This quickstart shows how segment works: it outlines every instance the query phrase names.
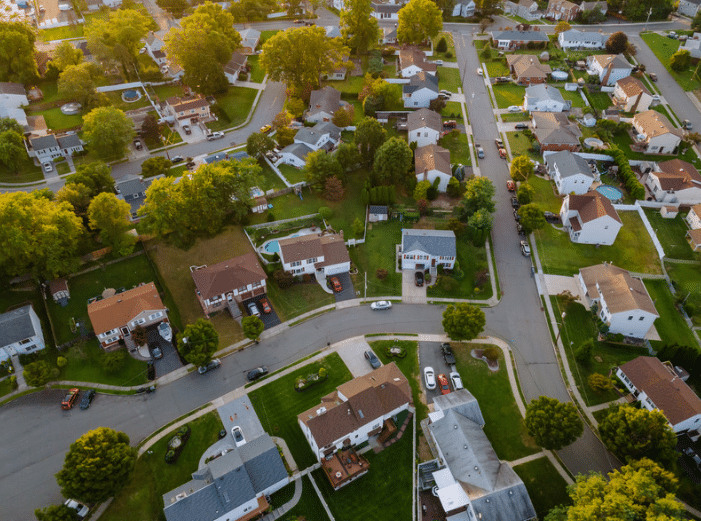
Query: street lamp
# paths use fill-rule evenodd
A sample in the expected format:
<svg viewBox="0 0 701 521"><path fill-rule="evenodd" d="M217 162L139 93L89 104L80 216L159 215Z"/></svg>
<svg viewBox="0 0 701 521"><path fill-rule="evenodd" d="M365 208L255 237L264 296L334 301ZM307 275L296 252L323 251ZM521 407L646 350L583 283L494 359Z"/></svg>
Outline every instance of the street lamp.
<svg viewBox="0 0 701 521"><path fill-rule="evenodd" d="M644 31L648 30L647 29L647 25L652 12L652 7L650 7L646 21L644 28Z"/></svg>
<svg viewBox="0 0 701 521"><path fill-rule="evenodd" d="M561 316L562 320L561 328L559 329L558 330L557 337L556 335L555 345L557 345L558 341L559 340L562 328L564 328L564 320L566 316L566 312L563 312Z"/></svg>

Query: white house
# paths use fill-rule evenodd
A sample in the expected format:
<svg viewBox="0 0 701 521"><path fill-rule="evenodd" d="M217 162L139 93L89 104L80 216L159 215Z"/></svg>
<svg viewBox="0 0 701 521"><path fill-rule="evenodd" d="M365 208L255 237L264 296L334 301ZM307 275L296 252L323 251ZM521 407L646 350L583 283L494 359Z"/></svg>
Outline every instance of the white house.
<svg viewBox="0 0 701 521"><path fill-rule="evenodd" d="M677 10L680 14L687 16L691 18L694 18L698 11L701 4L701 0L680 0Z"/></svg>
<svg viewBox="0 0 701 521"><path fill-rule="evenodd" d="M275 164L287 164L299 168L303 168L306 164L306 156L315 150L304 144L300 143L293 143L280 150L279 157Z"/></svg>
<svg viewBox="0 0 701 521"><path fill-rule="evenodd" d="M701 58L701 33L694 32L692 37L688 38L679 48L679 50L687 50L692 58Z"/></svg>
<svg viewBox="0 0 701 521"><path fill-rule="evenodd" d="M309 106L308 110L304 117L306 121L316 122L331 121L335 112L341 108L342 104L340 97L342 93L332 87L327 86L319 90L315 90L311 92Z"/></svg>
<svg viewBox="0 0 701 521"><path fill-rule="evenodd" d="M440 264L446 269L453 269L456 257L456 241L454 232L449 230L406 229L402 229L402 241L400 249L400 256L402 264L402 269L408 269L413 270L435 268Z"/></svg>
<svg viewBox="0 0 701 521"><path fill-rule="evenodd" d="M548 76L552 71L551 67L546 64L541 64L537 56L533 55L515 54L506 56L507 64L517 83L529 85L547 82Z"/></svg>
<svg viewBox="0 0 701 521"><path fill-rule="evenodd" d="M694 230L701 229L701 204L694 204L690 209L685 219L690 229Z"/></svg>
<svg viewBox="0 0 701 521"><path fill-rule="evenodd" d="M208 121L211 117L210 104L204 96L197 94L198 95L183 97L171 97L166 100L166 114L172 117L181 124L196 123L203 121Z"/></svg>
<svg viewBox="0 0 701 521"><path fill-rule="evenodd" d="M247 60L247 56L238 51L234 51L229 61L223 67L224 74L230 84L232 84L236 82L240 73L245 70Z"/></svg>
<svg viewBox="0 0 701 521"><path fill-rule="evenodd" d="M310 153L320 149L324 149L328 152L332 151L341 140L341 132L340 128L329 122L318 123L313 127L304 127L299 130L294 138L294 142L281 150L276 164L283 163L291 165L300 168L306 164L306 156Z"/></svg>
<svg viewBox="0 0 701 521"><path fill-rule="evenodd" d="M387 27L381 28L381 36L378 43L381 45L393 44L397 44L397 26L393 27Z"/></svg>
<svg viewBox="0 0 701 521"><path fill-rule="evenodd" d="M693 165L685 161L676 158L671 160L658 163L659 171L651 171L645 176L644 183L656 201L661 202L689 205L695 205L701 203L701 176Z"/></svg>
<svg viewBox="0 0 701 521"><path fill-rule="evenodd" d="M400 3L386 3L372 2L373 11L370 15L380 20L391 20L398 21L398 11L402 8L404 4Z"/></svg>
<svg viewBox="0 0 701 521"><path fill-rule="evenodd" d="M699 438L701 430L701 400L683 380L669 362L662 363L657 357L641 356L622 365L618 368L616 374L641 405L648 410L658 409L664 414L675 433L680 434L686 433L696 442Z"/></svg>
<svg viewBox="0 0 701 521"><path fill-rule="evenodd" d="M282 264L283 270L295 275L314 274L324 277L341 273L346 273L350 271L350 259L342 235L334 234L318 233L278 240L280 260Z"/></svg>
<svg viewBox="0 0 701 521"><path fill-rule="evenodd" d="M586 62L589 73L598 77L602 85L613 86L619 80L631 74L633 67L621 53L617 55L592 55L588 56Z"/></svg>
<svg viewBox="0 0 701 521"><path fill-rule="evenodd" d="M556 20L568 21L572 21L576 19L580 11L579 5L568 1L569 0L549 0L549 2L544 17Z"/></svg>
<svg viewBox="0 0 701 521"><path fill-rule="evenodd" d="M70 134L59 136L49 134L44 136L30 138L28 152L29 157L36 157L39 162L46 162L58 157L67 157L72 154L83 150L83 144L76 134Z"/></svg>
<svg viewBox="0 0 701 521"><path fill-rule="evenodd" d="M654 110L650 110L637 114L632 118L632 123L637 135L634 139L635 144L645 149L645 153L650 154L672 154L676 152L677 148L681 142L683 134L682 130L674 127L667 117L660 113Z"/></svg>
<svg viewBox="0 0 701 521"><path fill-rule="evenodd" d="M643 112L648 110L653 100L652 95L645 85L638 79L632 76L628 76L617 81L613 93L614 103L625 112Z"/></svg>
<svg viewBox="0 0 701 521"><path fill-rule="evenodd" d="M403 78L409 78L417 74L422 71L435 76L438 67L435 63L426 61L426 54L416 47L408 47L399 51L398 67L398 71Z"/></svg>
<svg viewBox="0 0 701 521"><path fill-rule="evenodd" d="M247 28L240 32L241 38L241 52L244 54L254 54L257 46L260 41L261 32L255 29L251 28Z"/></svg>
<svg viewBox="0 0 701 521"><path fill-rule="evenodd" d="M407 124L408 140L410 144L416 142L418 147L434 144L435 145L440 137L443 125L440 114L425 108L422 108L417 111L409 113L407 119Z"/></svg>
<svg viewBox="0 0 701 521"><path fill-rule="evenodd" d="M538 9L538 3L534 0L520 0L516 3L510 0L506 0L503 4L504 13L515 15L525 19L525 20L532 21L542 18L544 13Z"/></svg>
<svg viewBox="0 0 701 521"><path fill-rule="evenodd" d="M165 45L163 40L158 35L151 30L145 40L145 45L146 53L160 66L166 65L167 61L167 56L164 49Z"/></svg>
<svg viewBox="0 0 701 521"><path fill-rule="evenodd" d="M503 51L513 50L525 47L530 44L544 48L549 41L547 34L536 29L534 30L518 30L492 31L491 36L494 46Z"/></svg>
<svg viewBox="0 0 701 521"><path fill-rule="evenodd" d="M460 16L466 18L473 16L475 13L476 5L474 0L457 0L454 5L453 9L452 16Z"/></svg>
<svg viewBox="0 0 701 521"><path fill-rule="evenodd" d="M570 30L562 32L558 35L558 42L563 50L580 49L603 49L605 46L606 38L602 33L590 31L585 32L574 29L570 29Z"/></svg>
<svg viewBox="0 0 701 521"><path fill-rule="evenodd" d="M609 332L635 338L644 338L659 316L642 280L636 277L632 277L628 271L617 267L609 263L605 263L580 269L578 280L582 293L587 298L589 305L597 303L597 315L609 328Z"/></svg>
<svg viewBox="0 0 701 521"><path fill-rule="evenodd" d="M26 354L44 349L45 347L44 339L40 321L31 304L0 314L0 351L4 350L9 355L22 354Z"/></svg>
<svg viewBox="0 0 701 521"><path fill-rule="evenodd" d="M335 451L364 443L381 432L385 421L410 408L412 404L412 396L409 382L393 361L367 374L340 385L336 391L322 398L320 405L298 415L298 423L314 454L321 463L325 457L330 457Z"/></svg>
<svg viewBox="0 0 701 521"><path fill-rule="evenodd" d="M584 244L611 245L615 242L616 237L623 224L609 199L603 196L598 191L592 191L582 195L569 195L565 197L560 212L561 221L568 232L572 242Z"/></svg>
<svg viewBox="0 0 701 521"><path fill-rule="evenodd" d="M561 112L570 110L572 102L571 100L565 100L559 90L555 87L545 84L535 84L526 88L524 99L524 110L532 112Z"/></svg>
<svg viewBox="0 0 701 521"><path fill-rule="evenodd" d="M415 149L415 170L417 182L428 180L432 184L439 178L438 191L442 193L446 192L448 184L452 176L450 157L450 151L435 144L425 146Z"/></svg>
<svg viewBox="0 0 701 521"><path fill-rule="evenodd" d="M402 85L403 102L405 108L425 108L429 107L431 101L439 97L438 78L428 73L421 71L410 78L409 83Z"/></svg>
<svg viewBox="0 0 701 521"><path fill-rule="evenodd" d="M566 150L545 155L544 160L550 177L554 180L560 195L565 195L573 193L579 195L586 194L596 178L595 174L587 161L578 154Z"/></svg>

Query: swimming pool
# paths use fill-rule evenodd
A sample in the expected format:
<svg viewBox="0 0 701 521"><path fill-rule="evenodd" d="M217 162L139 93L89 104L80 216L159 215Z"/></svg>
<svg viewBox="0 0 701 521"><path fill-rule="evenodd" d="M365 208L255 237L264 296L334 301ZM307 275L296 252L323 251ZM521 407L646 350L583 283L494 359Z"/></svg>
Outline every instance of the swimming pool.
<svg viewBox="0 0 701 521"><path fill-rule="evenodd" d="M280 250L278 240L271 240L266 243L263 247L263 248L265 252L270 254L279 253ZM299 235L300 234L295 234L287 237L286 238L298 237Z"/></svg>
<svg viewBox="0 0 701 521"><path fill-rule="evenodd" d="M624 195L622 191L615 187L607 185L602 185L598 187L595 190L612 201L618 201L622 199Z"/></svg>

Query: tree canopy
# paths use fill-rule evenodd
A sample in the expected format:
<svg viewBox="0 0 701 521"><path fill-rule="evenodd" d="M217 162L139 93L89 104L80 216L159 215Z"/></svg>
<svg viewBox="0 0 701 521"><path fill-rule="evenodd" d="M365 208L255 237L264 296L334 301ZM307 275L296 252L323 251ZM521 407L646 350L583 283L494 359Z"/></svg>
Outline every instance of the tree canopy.
<svg viewBox="0 0 701 521"><path fill-rule="evenodd" d="M627 21L645 21L651 9L650 20L665 20L674 9L674 0L608 0L608 12L620 12Z"/></svg>
<svg viewBox="0 0 701 521"><path fill-rule="evenodd" d="M261 319L259 317L253 315L242 318L242 327L244 335L248 338L252 340L257 341L261 334L264 330L265 326Z"/></svg>
<svg viewBox="0 0 701 521"><path fill-rule="evenodd" d="M443 317L442 325L448 337L454 340L471 340L477 337L484 329L486 322L485 313L478 307L462 302L454 305L450 304L444 312Z"/></svg>
<svg viewBox="0 0 701 521"><path fill-rule="evenodd" d="M465 190L463 205L469 217L478 210L484 210L492 214L495 209L495 204L494 200L495 188L491 180L486 177L475 177L467 179L465 186Z"/></svg>
<svg viewBox="0 0 701 521"><path fill-rule="evenodd" d="M144 178L154 177L160 175L166 175L173 165L172 161L165 157L161 156L155 156L148 159L141 164L141 173Z"/></svg>
<svg viewBox="0 0 701 521"><path fill-rule="evenodd" d="M522 206L518 209L518 214L521 218L520 222L524 228L525 232L529 234L533 231L541 229L546 225L546 221L543 209L536 203L529 203Z"/></svg>
<svg viewBox="0 0 701 521"><path fill-rule="evenodd" d="M60 73L58 81L58 94L62 99L66 99L80 103L85 111L89 111L95 107L107 105L108 101L106 95L97 91L97 86L94 80L103 74L97 65L93 63L84 62L77 65L69 65Z"/></svg>
<svg viewBox="0 0 701 521"><path fill-rule="evenodd" d="M559 450L575 441L583 432L584 426L575 406L571 402L563 403L553 398L542 396L538 399L531 401L526 408L525 425L529 433L539 445L548 450Z"/></svg>
<svg viewBox="0 0 701 521"><path fill-rule="evenodd" d="M178 350L186 361L196 366L204 366L210 362L214 353L219 349L219 337L217 332L211 322L200 317L194 324L189 324L180 336L178 343Z"/></svg>
<svg viewBox="0 0 701 521"><path fill-rule="evenodd" d="M156 4L161 8L169 12L174 18L178 19L182 18L184 13L190 6L189 2L186 0L156 0Z"/></svg>
<svg viewBox="0 0 701 521"><path fill-rule="evenodd" d="M63 40L54 51L51 63L60 71L64 71L67 67L79 65L83 62L83 53L81 49L75 47L68 41Z"/></svg>
<svg viewBox="0 0 701 521"><path fill-rule="evenodd" d="M247 139L247 146L246 150L249 156L262 159L267 152L275 148L275 142L269 135L262 133L251 133Z"/></svg>
<svg viewBox="0 0 701 521"><path fill-rule="evenodd" d="M106 159L118 159L124 156L128 146L135 134L131 120L122 110L112 107L99 107L94 109L85 116L83 122L83 129L84 137L90 148Z"/></svg>
<svg viewBox="0 0 701 521"><path fill-rule="evenodd" d="M84 163L77 167L75 173L70 175L66 179L66 185L73 184L82 184L89 189L91 198L103 192L112 192L114 188L114 180L111 174L111 168L105 163L101 161L94 161L89 163Z"/></svg>
<svg viewBox="0 0 701 521"><path fill-rule="evenodd" d="M557 35L561 34L559 33L565 32L571 29L571 25L566 21L562 20L564 21L557 22L559 23L555 26L554 33Z"/></svg>
<svg viewBox="0 0 701 521"><path fill-rule="evenodd" d="M608 53L615 54L620 54L625 52L628 46L628 39L627 35L623 32L619 31L612 34L609 37L606 42L606 49Z"/></svg>
<svg viewBox="0 0 701 521"><path fill-rule="evenodd" d="M405 44L418 45L425 41L436 37L443 27L442 14L440 8L431 0L413 0L400 9L398 16L397 37L398 41Z"/></svg>
<svg viewBox="0 0 701 521"><path fill-rule="evenodd" d="M378 40L380 31L377 19L372 15L373 11L371 0L345 0L344 5L345 9L340 12L340 25L342 36L347 40L349 48L356 49L357 53L362 54L368 51Z"/></svg>
<svg viewBox="0 0 701 521"><path fill-rule="evenodd" d="M34 387L40 387L57 377L59 372L58 368L52 368L46 360L37 360L39 361L32 362L24 366L23 373L27 385Z"/></svg>
<svg viewBox="0 0 701 521"><path fill-rule="evenodd" d="M38 72L34 46L37 37L33 29L28 23L1 21L0 26L0 82L16 82L24 84L30 84L38 78Z"/></svg>
<svg viewBox="0 0 701 521"><path fill-rule="evenodd" d="M320 149L307 155L306 160L306 164L304 168L306 178L311 187L318 191L322 190L327 179L334 176L340 176L342 173L342 168L335 155L327 154L325 150Z"/></svg>
<svg viewBox="0 0 701 521"><path fill-rule="evenodd" d="M126 233L133 226L130 221L131 207L126 201L118 199L113 193L101 193L94 198L90 204L87 212L90 228L94 230L99 230L99 235L104 246L111 246L120 257L132 253L137 237Z"/></svg>
<svg viewBox="0 0 701 521"><path fill-rule="evenodd" d="M11 129L0 132L0 160L7 168L13 174L19 173L22 164L26 156L26 150L23 143L23 134Z"/></svg>
<svg viewBox="0 0 701 521"><path fill-rule="evenodd" d="M404 180L412 164L413 154L406 141L397 137L392 137L383 143L377 150L375 154L373 170L380 183L387 184L392 184Z"/></svg>
<svg viewBox="0 0 701 521"><path fill-rule="evenodd" d="M359 151L361 157L364 162L369 165L374 161L376 151L380 148L387 138L387 133L383 126L374 118L366 117L358 123L354 137L354 141Z"/></svg>
<svg viewBox="0 0 701 521"><path fill-rule="evenodd" d="M70 508L63 504L58 505L54 505L41 509L36 509L34 513L38 521L77 521L78 519L76 510Z"/></svg>
<svg viewBox="0 0 701 521"><path fill-rule="evenodd" d="M526 181L534 171L534 165L530 158L526 155L522 155L514 158L511 164L510 171L511 178L515 181Z"/></svg>

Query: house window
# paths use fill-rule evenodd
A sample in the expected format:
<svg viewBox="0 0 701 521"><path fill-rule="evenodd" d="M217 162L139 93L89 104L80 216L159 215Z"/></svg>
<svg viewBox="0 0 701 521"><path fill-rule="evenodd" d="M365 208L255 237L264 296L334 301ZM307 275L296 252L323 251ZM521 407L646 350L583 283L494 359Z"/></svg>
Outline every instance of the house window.
<svg viewBox="0 0 701 521"><path fill-rule="evenodd" d="M246 291L247 288L248 287L244 286L237 289L237 291L238 293L242 293Z"/></svg>
<svg viewBox="0 0 701 521"><path fill-rule="evenodd" d="M261 286L261 283L259 282L254 282L252 285L253 289L254 288Z"/></svg>
<svg viewBox="0 0 701 521"><path fill-rule="evenodd" d="M29 343L31 343L31 339L24 339L19 342L19 345L25 345Z"/></svg>
<svg viewBox="0 0 701 521"><path fill-rule="evenodd" d="M633 319L633 316L629 316L628 319L629 321Z"/></svg>
<svg viewBox="0 0 701 521"><path fill-rule="evenodd" d="M301 261L295 261L290 264L292 267L299 266L301 265Z"/></svg>
<svg viewBox="0 0 701 521"><path fill-rule="evenodd" d="M317 257L313 257L315 258L311 258L307 260L308 265L309 264L313 264L317 262Z"/></svg>
<svg viewBox="0 0 701 521"><path fill-rule="evenodd" d="M148 319L150 320L154 320L162 316L163 315L162 312L156 312L156 313L149 315Z"/></svg>
<svg viewBox="0 0 701 521"><path fill-rule="evenodd" d="M641 316L640 318L639 316L639 321L643 321L644 319L645 318Z"/></svg>
<svg viewBox="0 0 701 521"><path fill-rule="evenodd" d="M417 131L416 136L419 137L420 137L421 134L420 131Z"/></svg>

